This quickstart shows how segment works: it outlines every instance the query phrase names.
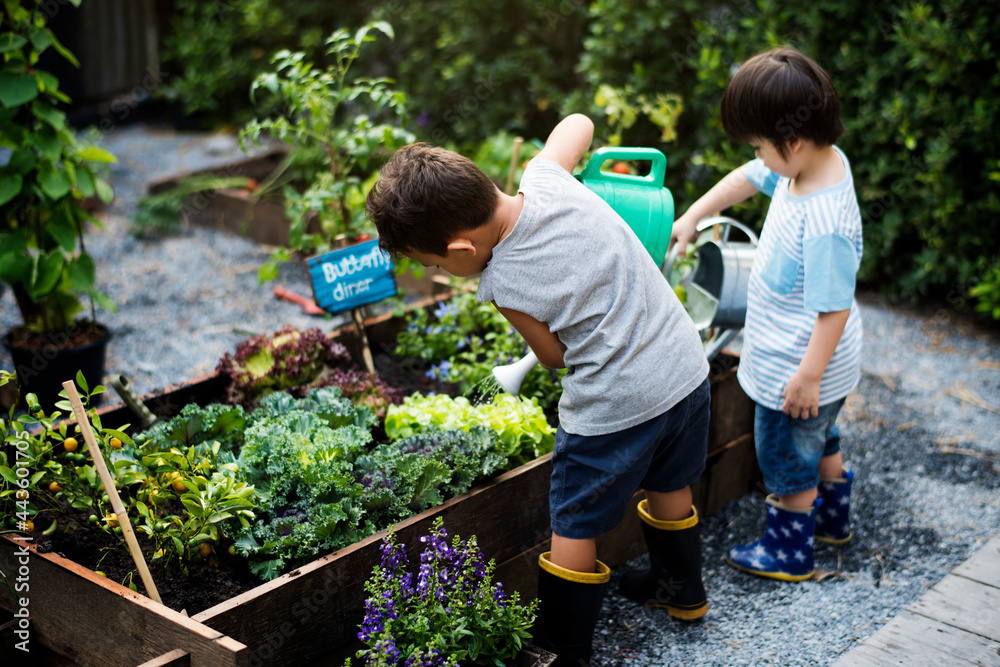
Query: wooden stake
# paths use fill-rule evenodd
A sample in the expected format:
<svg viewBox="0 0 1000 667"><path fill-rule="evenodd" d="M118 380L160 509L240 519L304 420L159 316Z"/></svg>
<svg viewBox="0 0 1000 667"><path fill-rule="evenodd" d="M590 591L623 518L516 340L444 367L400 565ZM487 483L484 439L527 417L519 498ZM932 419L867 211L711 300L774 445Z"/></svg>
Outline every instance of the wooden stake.
<svg viewBox="0 0 1000 667"><path fill-rule="evenodd" d="M101 452L73 381L67 381L62 384L73 407L79 428L87 444L104 489L108 496L132 557L138 569L145 588L150 598L162 604L161 600L135 536L125 508L118 494L112 477Z"/></svg>
<svg viewBox="0 0 1000 667"><path fill-rule="evenodd" d="M362 358L369 373L375 373L375 368L365 328L362 312L360 306L350 310L353 323L355 327L361 343ZM346 235L341 234L334 238L335 247L340 248L347 247L348 243Z"/></svg>
<svg viewBox="0 0 1000 667"><path fill-rule="evenodd" d="M514 187L514 179L519 162L521 147L523 141L523 137L516 137L514 140L513 152L506 185L505 192L508 194L514 194L512 191Z"/></svg>
<svg viewBox="0 0 1000 667"><path fill-rule="evenodd" d="M375 373L375 369L367 335L365 329L362 314L360 308L353 308L351 311L352 318L360 339L361 343L362 356L366 367L369 373Z"/></svg>

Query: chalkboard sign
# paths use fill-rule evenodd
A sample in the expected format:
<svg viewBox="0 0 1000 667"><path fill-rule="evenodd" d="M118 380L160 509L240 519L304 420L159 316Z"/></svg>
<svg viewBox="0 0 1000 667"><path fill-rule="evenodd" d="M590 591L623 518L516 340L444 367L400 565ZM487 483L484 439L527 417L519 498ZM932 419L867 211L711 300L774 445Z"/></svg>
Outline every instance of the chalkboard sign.
<svg viewBox="0 0 1000 667"><path fill-rule="evenodd" d="M317 304L326 311L334 314L379 301L395 295L398 291L393 274L393 265L388 254L378 247L376 239L314 257L307 261L310 279Z"/></svg>

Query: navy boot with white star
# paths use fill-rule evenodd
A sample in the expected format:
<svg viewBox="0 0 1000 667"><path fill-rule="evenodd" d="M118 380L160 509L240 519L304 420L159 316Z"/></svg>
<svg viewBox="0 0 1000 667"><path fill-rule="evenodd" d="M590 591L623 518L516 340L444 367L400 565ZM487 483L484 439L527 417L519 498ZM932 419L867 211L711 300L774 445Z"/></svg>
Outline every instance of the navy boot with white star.
<svg viewBox="0 0 1000 667"><path fill-rule="evenodd" d="M854 475L853 470L845 469L841 478L837 479L822 479L818 488L819 496L822 500L822 507L817 513L815 539L824 542L835 544L843 544L849 541L852 536L850 520L850 506L851 492Z"/></svg>
<svg viewBox="0 0 1000 667"><path fill-rule="evenodd" d="M789 508L780 504L777 496L772 494L767 497L767 530L760 539L751 544L732 546L725 558L728 564L740 570L757 575L787 581L801 581L811 578L814 572L813 545L816 511L824 502L818 497L810 509Z"/></svg>

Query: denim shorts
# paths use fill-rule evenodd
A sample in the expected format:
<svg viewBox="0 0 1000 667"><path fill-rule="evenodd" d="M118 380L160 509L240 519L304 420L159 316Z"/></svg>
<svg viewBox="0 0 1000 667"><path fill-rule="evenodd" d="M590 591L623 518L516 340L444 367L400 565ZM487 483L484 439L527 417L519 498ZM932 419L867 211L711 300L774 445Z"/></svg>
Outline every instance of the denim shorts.
<svg viewBox="0 0 1000 667"><path fill-rule="evenodd" d="M841 400L819 407L817 417L793 418L781 411L773 410L757 404L755 410L754 434L757 457L767 490L778 495L792 495L818 486L820 481L818 467L821 458L833 455L840 451L840 437L835 421L846 399Z"/></svg>
<svg viewBox="0 0 1000 667"><path fill-rule="evenodd" d="M557 432L552 460L553 468L549 498L552 531L559 536L574 539L594 538L615 528L622 519L632 497L637 489L659 492L671 492L687 487L699 478L706 465L710 399L710 386L707 380L676 405L659 416L625 430L598 436L584 436L566 433L560 426Z"/></svg>

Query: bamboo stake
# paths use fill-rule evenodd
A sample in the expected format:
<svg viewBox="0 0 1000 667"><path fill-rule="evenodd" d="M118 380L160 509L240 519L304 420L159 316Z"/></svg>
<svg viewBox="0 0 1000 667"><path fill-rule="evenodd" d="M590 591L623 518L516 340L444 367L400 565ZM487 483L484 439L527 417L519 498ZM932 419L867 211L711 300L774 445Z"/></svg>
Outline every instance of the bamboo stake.
<svg viewBox="0 0 1000 667"><path fill-rule="evenodd" d="M523 137L516 137L514 140L513 152L506 185L505 192L508 194L513 194L511 191L513 190L516 171L519 162L521 147L523 141Z"/></svg>
<svg viewBox="0 0 1000 667"><path fill-rule="evenodd" d="M73 407L79 428L89 449L103 486L108 496L132 557L138 569L145 588L150 598L162 604L161 600L134 533L125 508L120 498L111 475L101 452L73 381L65 381L63 386Z"/></svg>

